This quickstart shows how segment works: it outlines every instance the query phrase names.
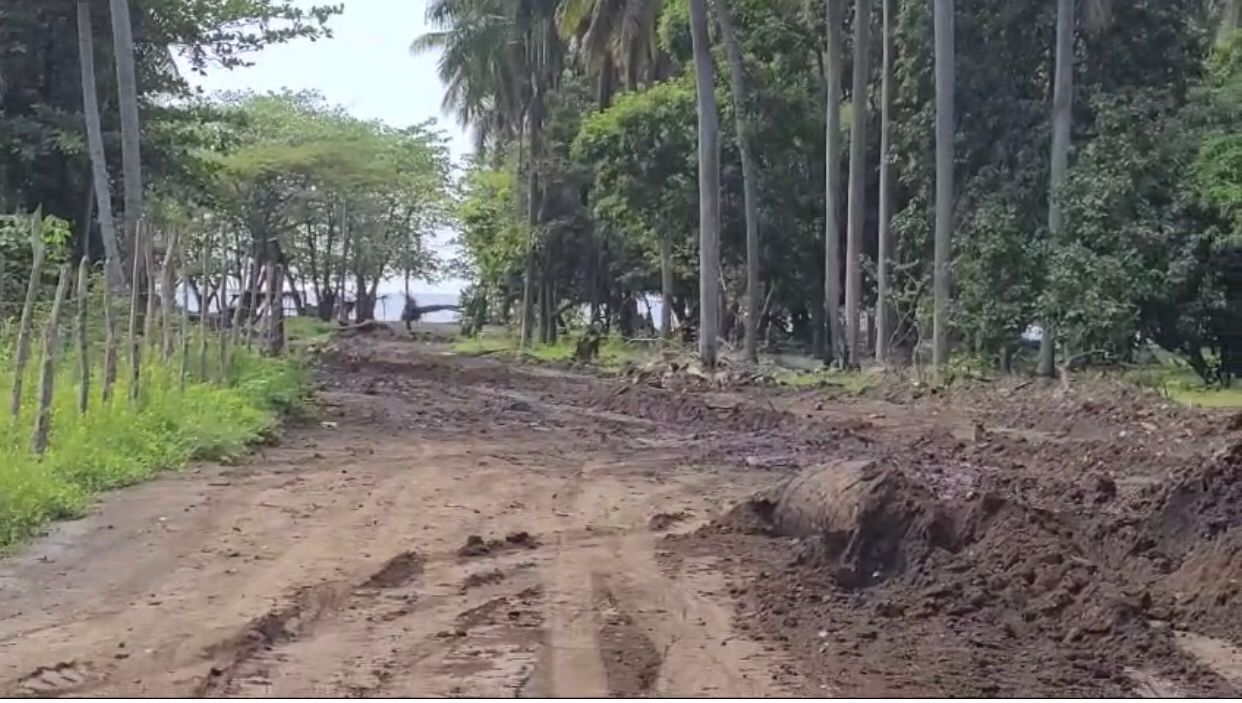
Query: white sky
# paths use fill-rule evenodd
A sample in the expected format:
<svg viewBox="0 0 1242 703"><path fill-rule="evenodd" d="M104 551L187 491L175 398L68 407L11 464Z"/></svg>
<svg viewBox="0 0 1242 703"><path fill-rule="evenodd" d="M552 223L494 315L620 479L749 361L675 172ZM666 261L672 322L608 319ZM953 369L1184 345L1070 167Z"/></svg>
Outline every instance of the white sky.
<svg viewBox="0 0 1242 703"><path fill-rule="evenodd" d="M285 87L295 90L317 90L330 102L341 105L360 118L381 120L393 126L405 126L434 118L450 138L453 155L459 158L471 151L470 137L457 126L455 119L440 112L443 88L436 75L437 54L410 55L409 46L415 38L430 29L425 20L427 0L296 0L299 5L344 3L344 12L329 21L334 37L316 42L301 40L269 48L249 58L255 66L231 70L213 69L204 77L182 71L189 81L209 92L228 90L278 91ZM465 282L453 279L433 283L417 282L413 291L456 294ZM439 251L448 255L450 232L440 238ZM384 291L401 291L401 282L386 282Z"/></svg>

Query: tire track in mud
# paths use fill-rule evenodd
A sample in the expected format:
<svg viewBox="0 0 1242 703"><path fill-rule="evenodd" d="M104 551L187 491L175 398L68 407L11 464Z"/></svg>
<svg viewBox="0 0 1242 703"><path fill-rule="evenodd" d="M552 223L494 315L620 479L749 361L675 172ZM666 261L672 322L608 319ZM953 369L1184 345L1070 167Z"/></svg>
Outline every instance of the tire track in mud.
<svg viewBox="0 0 1242 703"><path fill-rule="evenodd" d="M279 665L278 649L310 633L316 624L345 608L356 609L372 607L380 591L408 586L422 571L422 557L407 550L390 559L358 586L327 582L299 589L285 604L254 619L234 637L212 648L208 653L224 662L212 668L195 689L195 697L234 697L249 688L261 688L269 683L270 668Z"/></svg>

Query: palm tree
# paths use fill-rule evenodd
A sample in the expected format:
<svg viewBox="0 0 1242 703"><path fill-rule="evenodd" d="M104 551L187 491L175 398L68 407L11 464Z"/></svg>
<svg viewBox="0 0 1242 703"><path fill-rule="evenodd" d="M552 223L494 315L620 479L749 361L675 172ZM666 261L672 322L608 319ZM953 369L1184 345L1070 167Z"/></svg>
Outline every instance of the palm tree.
<svg viewBox="0 0 1242 703"><path fill-rule="evenodd" d="M950 244L953 215L954 177L955 96L954 43L954 13L953 0L934 0L934 35L936 119L936 182L933 289L934 305L933 338L933 363L937 369L943 369L949 358L948 321L950 290Z"/></svg>
<svg viewBox="0 0 1242 703"><path fill-rule="evenodd" d="M876 334L876 360L882 364L887 363L889 354L888 343L891 336L889 309L890 262L892 245L891 227L892 205L892 175L889 162L891 147L890 143L891 117L893 98L893 76L894 42L892 22L893 18L893 0L881 0L883 20L883 59L881 97L881 147L879 171L879 207L877 275Z"/></svg>
<svg viewBox="0 0 1242 703"><path fill-rule="evenodd" d="M826 85L826 196L825 219L825 311L828 322L829 344L825 345L825 361L833 365L845 362L839 308L841 298L840 281L841 262L840 247L840 226L838 218L840 210L840 165L841 145L840 112L842 68L842 0L825 0L827 30Z"/></svg>
<svg viewBox="0 0 1242 703"><path fill-rule="evenodd" d="M727 0L713 0L729 64L736 130L741 157L746 233L747 278L744 353L748 360L757 363L759 302L761 296L758 205L756 192L758 175L748 108L745 69L742 53Z"/></svg>
<svg viewBox="0 0 1242 703"><path fill-rule="evenodd" d="M855 0L852 100L852 116L848 197L847 251L846 256L846 362L857 366L860 361L860 342L859 338L861 283L861 243L865 221L866 185L866 163L867 84L869 79L870 35L870 0Z"/></svg>
<svg viewBox="0 0 1242 703"><path fill-rule="evenodd" d="M443 52L439 63L440 78L447 86L444 107L456 112L460 121L484 133L494 132L495 137L526 137L525 163L529 230L523 290L522 343L528 346L533 335L537 240L541 195L538 161L542 153L542 132L548 95L560 73L563 49L555 28L556 0L436 0L428 7L428 18L441 29L418 38L411 47L414 52L436 49Z"/></svg>
<svg viewBox="0 0 1242 703"><path fill-rule="evenodd" d="M506 3L495 0L432 0L426 16L438 29L418 37L411 46L412 53L440 52L437 70L446 88L441 108L456 115L460 124L475 131L477 145L484 148L491 142L522 135L524 131L526 105L529 100L529 83L524 44L515 36L516 28Z"/></svg>
<svg viewBox="0 0 1242 703"><path fill-rule="evenodd" d="M121 126L126 238L131 247L136 242L138 226L142 216L143 190L141 163L140 130L134 44L129 4L128 0L110 0L110 4L118 85Z"/></svg>
<svg viewBox="0 0 1242 703"><path fill-rule="evenodd" d="M656 26L664 5L664 0L562 0L556 12L557 24L563 37L577 39L587 68L599 77L599 104L602 109L610 105L614 81L618 71L624 79L626 88L632 91L638 88L644 72L650 73L651 69L658 64L659 48L656 39Z"/></svg>
<svg viewBox="0 0 1242 703"><path fill-rule="evenodd" d="M720 201L720 157L719 124L714 89L714 73L708 28L706 0L689 0L697 91L700 218L700 313L699 352L703 364L708 367L714 367L717 361L720 258L719 253Z"/></svg>
<svg viewBox="0 0 1242 703"><path fill-rule="evenodd" d="M1073 63L1073 38L1075 14L1075 0L1058 0L1053 98L1053 130L1051 153L1050 186L1048 205L1049 237L1056 242L1062 230L1063 216L1061 203L1062 191L1067 177L1072 121ZM1043 324L1038 366L1039 375L1049 376L1053 374L1055 359L1055 336L1049 324Z"/></svg>
<svg viewBox="0 0 1242 703"><path fill-rule="evenodd" d="M103 138L100 111L97 93L91 8L90 0L77 0L77 23L84 113L97 209L97 219L99 223L107 262L108 284L114 287L124 286L123 268L117 241Z"/></svg>

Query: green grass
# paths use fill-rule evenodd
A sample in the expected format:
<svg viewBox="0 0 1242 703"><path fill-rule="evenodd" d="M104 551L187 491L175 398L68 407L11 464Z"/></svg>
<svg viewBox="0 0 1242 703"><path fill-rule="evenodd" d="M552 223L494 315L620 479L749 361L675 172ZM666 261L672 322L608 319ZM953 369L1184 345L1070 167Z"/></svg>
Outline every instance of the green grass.
<svg viewBox="0 0 1242 703"><path fill-rule="evenodd" d="M183 391L180 387L178 357L164 363L157 358L147 361L138 404L128 401L127 371L122 363L113 401L105 406L99 396L100 372L95 371L91 406L84 417L76 409L77 377L74 359L66 359L56 377L49 451L40 459L30 449L38 384L34 362L27 376L22 413L16 422L6 413L13 379L0 379L5 414L0 420L0 547L6 547L37 533L48 521L81 515L90 505L92 494L146 480L161 471L180 468L193 459L221 459L236 456L274 430L283 414L298 404L308 380L302 362L293 359L267 359L239 348L225 384L189 382ZM209 359L217 360L214 348Z"/></svg>
<svg viewBox="0 0 1242 703"><path fill-rule="evenodd" d="M518 338L508 334L500 335L492 334L459 340L452 345L453 352L465 356L479 356L499 354L529 359L544 363L568 363L574 360L578 335L564 335L554 344L536 345L526 350L520 350ZM649 354L648 349L628 343L617 337L608 337L601 340L599 355L593 365L605 370L617 370L625 364L640 361Z"/></svg>
<svg viewBox="0 0 1242 703"><path fill-rule="evenodd" d="M1124 378L1138 385L1158 390L1171 399L1184 405L1207 408L1242 408L1242 387L1223 388L1208 386L1191 370L1181 365L1169 364L1158 364L1126 372Z"/></svg>
<svg viewBox="0 0 1242 703"><path fill-rule="evenodd" d="M326 322L316 317L293 317L285 320L285 329L287 338L290 344L295 346L321 343L331 338L338 328L337 324L330 322Z"/></svg>
<svg viewBox="0 0 1242 703"><path fill-rule="evenodd" d="M789 369L779 369L772 374L776 383L783 386L800 389L817 388L827 388L838 389L850 395L860 395L879 384L881 380L880 376L855 372L846 372L826 369L811 371L804 371Z"/></svg>

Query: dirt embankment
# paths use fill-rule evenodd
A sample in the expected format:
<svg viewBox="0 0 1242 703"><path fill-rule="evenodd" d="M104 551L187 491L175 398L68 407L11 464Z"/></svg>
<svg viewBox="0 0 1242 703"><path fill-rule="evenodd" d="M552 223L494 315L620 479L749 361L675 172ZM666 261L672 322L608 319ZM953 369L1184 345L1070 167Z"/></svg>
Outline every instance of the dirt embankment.
<svg viewBox="0 0 1242 703"><path fill-rule="evenodd" d="M905 436L878 428L861 433L873 442L869 460L827 461L779 483L692 536L672 538L681 550L730 554L734 573L758 573L762 578L732 582L744 619L761 634L795 651L803 674L851 693L874 695L1128 695L1156 684L1156 691L1236 695L1237 678L1177 646L1183 630L1242 643L1242 442L1220 415L1153 407L1113 409L1080 400L1074 430L992 401L961 414L993 423L966 440L939 426Z"/></svg>

